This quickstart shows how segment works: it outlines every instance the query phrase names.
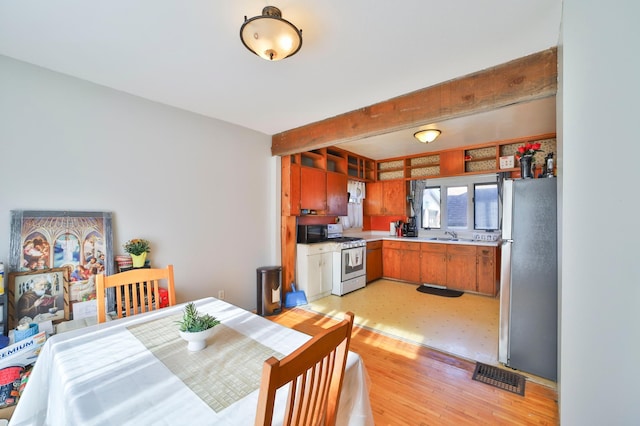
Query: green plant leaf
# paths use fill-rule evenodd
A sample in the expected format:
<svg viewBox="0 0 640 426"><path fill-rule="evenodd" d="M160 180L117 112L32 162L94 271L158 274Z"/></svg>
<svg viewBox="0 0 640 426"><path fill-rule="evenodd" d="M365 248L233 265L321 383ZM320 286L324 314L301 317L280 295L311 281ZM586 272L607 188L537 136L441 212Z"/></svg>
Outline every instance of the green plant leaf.
<svg viewBox="0 0 640 426"><path fill-rule="evenodd" d="M185 306L182 320L176 322L179 326L179 330L185 332L197 332L206 330L214 327L220 323L220 321L208 314L200 315L197 310L194 303L190 302Z"/></svg>

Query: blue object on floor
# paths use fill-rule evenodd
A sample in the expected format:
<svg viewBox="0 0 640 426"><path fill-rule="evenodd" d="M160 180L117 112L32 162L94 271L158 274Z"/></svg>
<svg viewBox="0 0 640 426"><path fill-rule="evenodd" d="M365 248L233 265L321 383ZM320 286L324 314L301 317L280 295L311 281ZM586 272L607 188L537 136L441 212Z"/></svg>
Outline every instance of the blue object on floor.
<svg viewBox="0 0 640 426"><path fill-rule="evenodd" d="M306 305L308 302L305 295L304 291L296 291L294 283L291 283L291 287L292 291L287 293L285 300L285 308L289 308L301 305Z"/></svg>

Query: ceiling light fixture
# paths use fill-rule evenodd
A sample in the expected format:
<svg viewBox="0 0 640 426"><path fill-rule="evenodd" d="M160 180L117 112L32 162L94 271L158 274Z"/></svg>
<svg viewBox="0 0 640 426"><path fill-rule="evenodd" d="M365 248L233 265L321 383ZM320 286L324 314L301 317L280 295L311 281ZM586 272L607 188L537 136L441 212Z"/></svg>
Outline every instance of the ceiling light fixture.
<svg viewBox="0 0 640 426"><path fill-rule="evenodd" d="M302 43L302 31L290 22L282 18L281 10L273 6L267 6L263 8L261 16L256 16L249 19L245 16L245 20L240 29L240 37L244 45L251 51L257 55L267 60L274 61L280 60L293 55L300 50Z"/></svg>
<svg viewBox="0 0 640 426"><path fill-rule="evenodd" d="M419 142L424 143L430 143L434 141L441 133L441 131L436 129L424 129L426 130L421 130L415 133L414 132L414 136Z"/></svg>

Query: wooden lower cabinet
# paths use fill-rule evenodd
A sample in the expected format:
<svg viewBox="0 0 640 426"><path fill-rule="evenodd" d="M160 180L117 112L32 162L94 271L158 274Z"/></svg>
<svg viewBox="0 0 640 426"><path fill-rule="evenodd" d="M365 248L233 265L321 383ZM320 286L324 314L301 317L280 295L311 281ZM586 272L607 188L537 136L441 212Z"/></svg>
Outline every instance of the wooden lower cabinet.
<svg viewBox="0 0 640 426"><path fill-rule="evenodd" d="M415 283L420 283L420 243L414 242L388 241L383 241L383 276L387 278L395 279Z"/></svg>
<svg viewBox="0 0 640 426"><path fill-rule="evenodd" d="M446 286L447 284L447 245L445 244L421 243L421 260L420 264L421 274L421 283L426 284L432 284Z"/></svg>
<svg viewBox="0 0 640 426"><path fill-rule="evenodd" d="M474 246L447 244L447 287L453 289L465 291L476 291L476 247Z"/></svg>
<svg viewBox="0 0 640 426"><path fill-rule="evenodd" d="M477 287L476 291L479 293L494 296L498 294L499 288L499 262L498 249L495 247L476 247L477 251Z"/></svg>
<svg viewBox="0 0 640 426"><path fill-rule="evenodd" d="M382 267L383 263L382 248L382 241L373 241L367 243L366 262L366 268L367 266L366 275L367 283L380 279L383 275L383 271Z"/></svg>
<svg viewBox="0 0 640 426"><path fill-rule="evenodd" d="M497 247L456 244L391 241L384 240L383 245L383 257L382 272L384 277L413 283L441 285L451 289L477 293L490 296L497 296L499 288L499 265Z"/></svg>

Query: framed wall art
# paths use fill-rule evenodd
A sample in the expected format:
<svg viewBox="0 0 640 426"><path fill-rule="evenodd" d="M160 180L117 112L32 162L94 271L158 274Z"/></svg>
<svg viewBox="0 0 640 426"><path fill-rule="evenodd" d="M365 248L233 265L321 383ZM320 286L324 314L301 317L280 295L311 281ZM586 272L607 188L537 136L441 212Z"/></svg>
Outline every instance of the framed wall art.
<svg viewBox="0 0 640 426"><path fill-rule="evenodd" d="M69 319L69 303L68 299L69 273L66 267L24 272L9 272L8 291L8 296L10 300L9 309L9 324L12 329L22 320L28 323L36 323L51 320L54 324Z"/></svg>
<svg viewBox="0 0 640 426"><path fill-rule="evenodd" d="M95 275L101 273L108 275L114 274L112 223L111 212L38 211L14 210L11 214L11 235L9 268L10 272L42 272L49 269L64 268L68 270L68 319L72 319L73 303L95 299Z"/></svg>

